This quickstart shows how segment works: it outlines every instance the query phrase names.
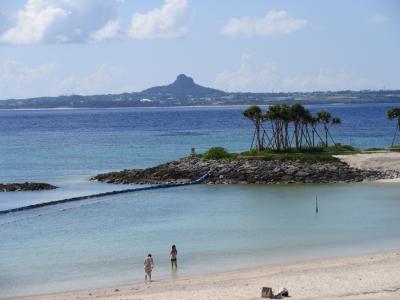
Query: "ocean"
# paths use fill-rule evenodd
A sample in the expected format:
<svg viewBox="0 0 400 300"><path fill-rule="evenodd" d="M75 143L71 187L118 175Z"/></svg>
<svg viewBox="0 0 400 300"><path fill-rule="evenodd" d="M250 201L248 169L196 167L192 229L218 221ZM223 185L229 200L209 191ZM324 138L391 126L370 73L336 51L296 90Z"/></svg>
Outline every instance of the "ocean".
<svg viewBox="0 0 400 300"><path fill-rule="evenodd" d="M11 296L131 283L143 280L143 258L151 251L156 263L153 278L157 280L269 264L276 264L299 260L365 253L400 248L400 217L400 184L365 184L285 185L266 186L238 185L213 186L202 185L141 192L54 206L0 216L0 297ZM0 182L44 181L57 185L59 189L51 191L0 193L0 210L46 201L125 188L123 185L112 185L90 182L89 178L97 173L123 169L148 167L187 155L193 146L199 153L213 146L222 146L231 151L244 151L249 149L252 137L252 124L240 115L245 107L182 107L176 108L82 109L48 110L0 110ZM387 120L386 111L397 104L335 104L308 106L311 111L327 110L342 119L342 124L331 129L336 142L362 148L389 146L394 133L395 123ZM169 252L171 244L177 244L179 269L177 273L170 273ZM319 198L319 214L315 213L315 196Z"/></svg>

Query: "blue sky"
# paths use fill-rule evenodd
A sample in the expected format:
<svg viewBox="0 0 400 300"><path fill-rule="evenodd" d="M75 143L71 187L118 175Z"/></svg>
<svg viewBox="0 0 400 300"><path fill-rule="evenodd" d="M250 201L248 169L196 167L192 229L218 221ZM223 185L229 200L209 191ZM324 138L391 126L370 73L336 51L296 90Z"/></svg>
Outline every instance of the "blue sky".
<svg viewBox="0 0 400 300"><path fill-rule="evenodd" d="M174 80L177 74L184 73L194 78L200 84L229 91L244 91L261 92L359 89L400 89L400 1L393 0L313 1L223 0L219 1L205 0L0 0L0 99L77 94L94 94L139 91L151 86L165 84Z"/></svg>

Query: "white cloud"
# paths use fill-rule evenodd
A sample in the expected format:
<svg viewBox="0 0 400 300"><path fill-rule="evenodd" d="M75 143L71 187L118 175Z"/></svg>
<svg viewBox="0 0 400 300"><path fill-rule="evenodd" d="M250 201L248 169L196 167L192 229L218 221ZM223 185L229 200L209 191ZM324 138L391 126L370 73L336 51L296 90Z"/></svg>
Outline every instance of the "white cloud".
<svg viewBox="0 0 400 300"><path fill-rule="evenodd" d="M1 42L13 44L26 44L41 41L44 37L47 30L51 26L58 20L68 16L68 12L58 7L46 4L45 1L39 0L29 0L24 9L18 12L15 26L4 32L0 37Z"/></svg>
<svg viewBox="0 0 400 300"><path fill-rule="evenodd" d="M59 75L60 71L55 63L49 63L37 66L32 66L26 65L20 62L11 61L0 65L0 100L15 98L27 98L45 96L52 96L76 94L88 95L97 94L119 93L133 90L134 86L132 82L131 76L127 76L126 72L121 68L102 65L88 73L79 76Z"/></svg>
<svg viewBox="0 0 400 300"><path fill-rule="evenodd" d="M236 37L237 36L244 36L248 37L257 36L268 36L284 34L289 34L303 29L307 25L307 20L303 19L296 19L289 16L287 12L283 10L279 11L272 10L267 12L265 16L252 18L253 17L231 18L221 29L221 33L225 35Z"/></svg>
<svg viewBox="0 0 400 300"><path fill-rule="evenodd" d="M282 75L278 67L273 63L260 64L253 61L250 55L243 55L241 58L241 64L238 70L230 71L224 71L218 74L215 80L215 87L229 91L250 91L255 92L288 91L304 91L327 90L344 90L349 89L353 90L372 89L380 89L384 86L382 82L361 77L354 72L343 68L334 71L323 69L318 70L315 74L304 76L298 75L292 76Z"/></svg>
<svg viewBox="0 0 400 300"><path fill-rule="evenodd" d="M71 43L86 42L90 40L91 35L103 29L103 33L97 33L96 37L101 37L106 38L108 29L108 36L115 23L109 23L115 17L118 1L114 0L31 0L27 0L25 6L16 13L16 17L12 25L0 34L0 43L15 44L28 44L41 42L52 43Z"/></svg>
<svg viewBox="0 0 400 300"><path fill-rule="evenodd" d="M369 18L369 22L376 24L380 24L386 22L388 19L385 15L378 13L376 14L375 14Z"/></svg>
<svg viewBox="0 0 400 300"><path fill-rule="evenodd" d="M187 30L187 25L190 13L187 0L165 0L164 4L160 8L156 8L145 13L137 13L133 14L129 31L129 37L136 39L145 39L168 38L178 38L184 36Z"/></svg>
<svg viewBox="0 0 400 300"><path fill-rule="evenodd" d="M114 39L119 37L120 24L120 20L110 20L102 27L90 35L90 37L92 40L100 42L101 41L110 39Z"/></svg>
<svg viewBox="0 0 400 300"><path fill-rule="evenodd" d="M117 7L124 1L120 0L26 0L25 6L16 12L15 17L10 24L9 15L0 21L0 44L12 44L16 45L38 43L83 43L92 41L99 42L112 39L142 39L179 38L186 34L190 11L187 0L165 0L162 6L144 13L134 13L128 28L122 28L121 19L117 17Z"/></svg>

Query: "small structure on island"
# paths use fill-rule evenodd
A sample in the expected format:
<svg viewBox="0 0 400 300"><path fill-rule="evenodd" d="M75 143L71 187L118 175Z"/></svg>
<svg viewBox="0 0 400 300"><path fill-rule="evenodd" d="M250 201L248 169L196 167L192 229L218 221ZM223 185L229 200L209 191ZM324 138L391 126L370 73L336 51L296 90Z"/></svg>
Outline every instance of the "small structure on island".
<svg viewBox="0 0 400 300"><path fill-rule="evenodd" d="M191 148L191 157L193 157L197 156L196 149L195 148Z"/></svg>

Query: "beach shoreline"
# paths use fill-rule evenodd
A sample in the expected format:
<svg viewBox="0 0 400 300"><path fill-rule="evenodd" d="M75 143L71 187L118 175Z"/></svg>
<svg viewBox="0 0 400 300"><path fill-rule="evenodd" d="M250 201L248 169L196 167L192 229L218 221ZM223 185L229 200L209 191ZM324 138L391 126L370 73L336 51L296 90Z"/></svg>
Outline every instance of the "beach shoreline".
<svg viewBox="0 0 400 300"><path fill-rule="evenodd" d="M241 269L199 276L184 277L176 279L156 280L149 285L142 282L108 288L91 289L7 298L6 299L46 300L77 299L102 299L106 300L131 299L260 299L262 286L272 287L276 293L281 287L287 288L292 299L375 299L389 297L400 297L400 250L353 256L348 256L325 259L321 259L276 265L267 265L253 268Z"/></svg>

